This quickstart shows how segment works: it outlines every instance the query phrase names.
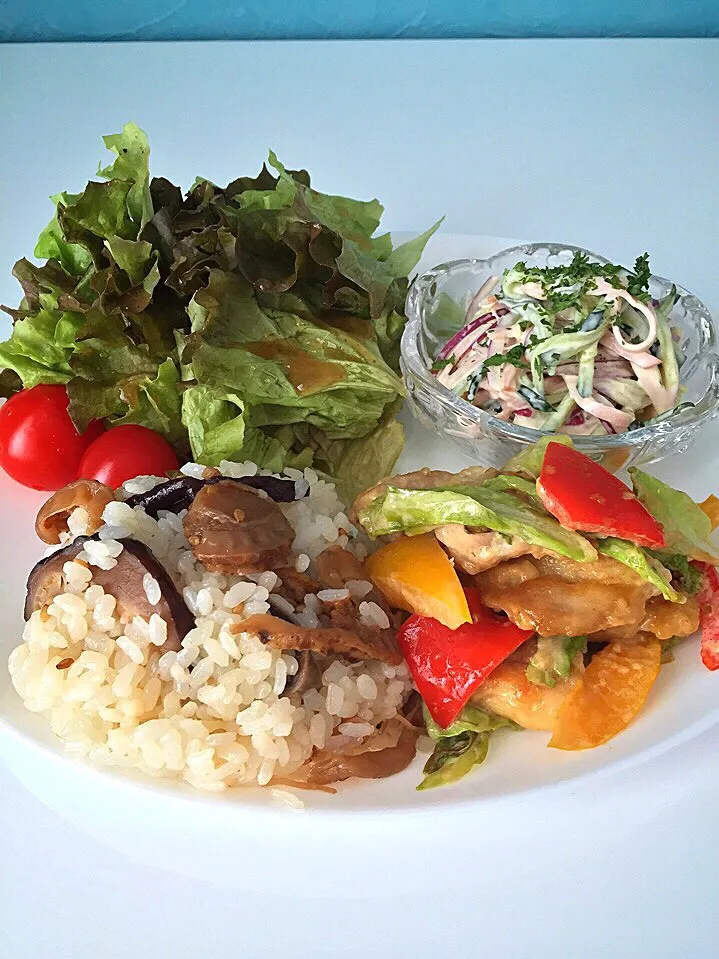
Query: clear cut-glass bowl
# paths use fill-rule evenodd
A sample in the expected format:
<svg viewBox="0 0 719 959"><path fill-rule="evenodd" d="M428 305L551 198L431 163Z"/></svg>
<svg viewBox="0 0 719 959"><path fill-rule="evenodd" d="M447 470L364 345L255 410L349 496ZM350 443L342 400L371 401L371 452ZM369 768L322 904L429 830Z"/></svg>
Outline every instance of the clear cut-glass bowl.
<svg viewBox="0 0 719 959"><path fill-rule="evenodd" d="M409 405L421 424L454 441L464 452L481 465L499 465L543 434L535 429L505 422L467 402L439 383L429 370L441 346L459 329L458 316L463 316L473 295L490 275L500 275L519 261L538 267L566 265L580 248L564 244L538 243L513 246L487 259L463 259L439 265L415 279L407 301L408 320L401 343L401 363L407 387ZM670 323L681 331L680 345L686 358L680 372L683 391L679 402L692 402L693 407L680 410L659 423L606 437L572 436L576 447L613 469L654 462L672 454L685 452L696 439L701 428L719 412L719 356L716 350L716 335L711 316L704 304L687 290L674 283L680 296L671 314ZM659 300L671 290L672 282L654 275L649 284L651 296ZM583 249L592 259L606 264L606 258ZM460 309L453 309L447 298Z"/></svg>

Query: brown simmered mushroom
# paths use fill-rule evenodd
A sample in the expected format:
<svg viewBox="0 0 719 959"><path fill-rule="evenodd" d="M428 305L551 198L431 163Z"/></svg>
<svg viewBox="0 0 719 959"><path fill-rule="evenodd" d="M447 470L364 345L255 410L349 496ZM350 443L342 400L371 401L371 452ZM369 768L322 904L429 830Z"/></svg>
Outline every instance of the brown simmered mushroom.
<svg viewBox="0 0 719 959"><path fill-rule="evenodd" d="M49 544L56 544L60 542L60 533L68 531L68 519L73 510L78 507L83 507L88 512L88 533L95 533L102 524L102 514L106 506L115 499L115 493L110 487L94 480L79 479L54 492L44 504L38 513L35 524L36 533L41 540Z"/></svg>
<svg viewBox="0 0 719 959"><path fill-rule="evenodd" d="M262 642L271 648L292 651L310 650L324 655L339 654L350 660L376 659L391 665L399 665L403 660L396 644L394 630L363 626L353 620L350 629L336 626L313 628L301 626L268 614L256 614L232 627L234 632L248 632L257 634Z"/></svg>
<svg viewBox="0 0 719 959"><path fill-rule="evenodd" d="M388 777L404 770L414 758L419 730L396 718L382 724L372 736L343 752L324 750L318 751L302 766L285 781L289 786L293 783L319 787L352 778L373 779Z"/></svg>
<svg viewBox="0 0 719 959"><path fill-rule="evenodd" d="M91 566L93 581L116 598L118 616L126 623L136 615L148 620L155 612L167 623L167 637L163 650L179 650L184 637L194 625L194 619L169 575L147 547L135 540L127 538L120 540L124 548L110 571ZM82 537L37 563L28 577L24 614L26 620L36 610L47 606L63 589L63 566L79 554L90 537ZM160 585L161 599L155 606L150 603L145 592L143 579L148 572Z"/></svg>
<svg viewBox="0 0 719 959"><path fill-rule="evenodd" d="M374 602L384 610L391 622L396 619L386 599L379 589L373 585L371 578L362 561L347 549L336 545L327 548L317 556L316 562L319 578L324 586L335 589L341 589L350 581L365 581L373 587L362 599L368 602ZM356 610L358 603L354 600L350 605L346 601L332 607L336 615L340 614L345 619L350 612L349 606L353 607L352 614L356 618L358 614ZM336 625L344 625L341 621Z"/></svg>
<svg viewBox="0 0 719 959"><path fill-rule="evenodd" d="M310 650L299 650L294 652L298 663L298 671L287 680L283 694L287 695L295 693L300 694L306 691L319 683L320 677L320 672L318 667Z"/></svg>
<svg viewBox="0 0 719 959"><path fill-rule="evenodd" d="M295 533L274 501L235 481L225 480L203 487L194 498L183 521L184 532L195 556L208 570L237 574L277 569L287 563Z"/></svg>
<svg viewBox="0 0 719 959"><path fill-rule="evenodd" d="M340 546L335 545L327 548L317 556L316 562L319 579L329 588L343 588L348 581L356 580L372 582L362 562L354 554Z"/></svg>

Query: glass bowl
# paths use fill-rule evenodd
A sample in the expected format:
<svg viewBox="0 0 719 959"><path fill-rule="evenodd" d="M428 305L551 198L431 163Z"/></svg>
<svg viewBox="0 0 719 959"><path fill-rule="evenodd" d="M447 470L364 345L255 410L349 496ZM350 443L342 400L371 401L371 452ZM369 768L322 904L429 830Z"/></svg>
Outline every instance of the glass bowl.
<svg viewBox="0 0 719 959"><path fill-rule="evenodd" d="M521 260L535 267L566 265L580 248L564 244L536 243L513 246L487 259L463 259L442 264L415 279L407 301L408 320L401 343L401 364L407 387L410 408L421 424L454 441L468 456L481 465L499 465L543 434L539 431L522 425L507 423L465 401L436 381L429 368L442 345L460 328L458 317L463 317L473 295L490 275L500 275ZM615 470L631 465L653 463L671 454L685 452L696 439L701 428L719 413L719 356L716 351L716 334L710 313L701 300L675 283L679 296L670 316L671 325L679 329L685 360L680 373L683 390L681 401L695 404L676 412L660 422L611 436L572 436L575 447ZM659 300L671 290L672 282L654 275L649 282L651 296ZM597 262L608 263L605 257L581 249Z"/></svg>

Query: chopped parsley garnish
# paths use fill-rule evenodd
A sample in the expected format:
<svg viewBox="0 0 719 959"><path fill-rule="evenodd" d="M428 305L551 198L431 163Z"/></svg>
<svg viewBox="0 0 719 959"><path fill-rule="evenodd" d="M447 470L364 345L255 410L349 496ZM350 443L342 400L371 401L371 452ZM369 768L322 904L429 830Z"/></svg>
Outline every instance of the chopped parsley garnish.
<svg viewBox="0 0 719 959"><path fill-rule="evenodd" d="M650 277L649 256L646 252L636 259L633 273L629 273L627 277L627 291L637 299L645 303L649 301L650 297L648 286Z"/></svg>
<svg viewBox="0 0 719 959"><path fill-rule="evenodd" d="M571 308L581 308L583 298L590 294L594 287L596 278L600 277L615 286L626 288L629 293L645 303L649 300L648 283L650 274L648 253L637 258L632 273L619 265L593 262L586 253L577 250L569 264L552 267L529 267L520 260L513 269L524 275L524 282L535 282L540 284L545 293L543 308L547 314L555 314Z"/></svg>
<svg viewBox="0 0 719 959"><path fill-rule="evenodd" d="M495 354L485 359L482 363L483 368L501 366L507 364L512 365L518 368L529 368L524 356L525 352L525 347L519 343L504 354Z"/></svg>
<svg viewBox="0 0 719 959"><path fill-rule="evenodd" d="M436 359L432 364L431 368L431 372L436 373L448 366L452 366L456 364L456 359L454 355L441 359Z"/></svg>

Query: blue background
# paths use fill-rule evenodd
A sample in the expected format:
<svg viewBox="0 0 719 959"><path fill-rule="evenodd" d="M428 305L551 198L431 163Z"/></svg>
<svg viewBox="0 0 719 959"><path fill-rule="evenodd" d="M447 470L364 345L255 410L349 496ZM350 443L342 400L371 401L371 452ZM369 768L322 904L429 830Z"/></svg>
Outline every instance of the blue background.
<svg viewBox="0 0 719 959"><path fill-rule="evenodd" d="M482 37L719 36L719 0L0 0L0 41L243 39L321 38Z"/></svg>

